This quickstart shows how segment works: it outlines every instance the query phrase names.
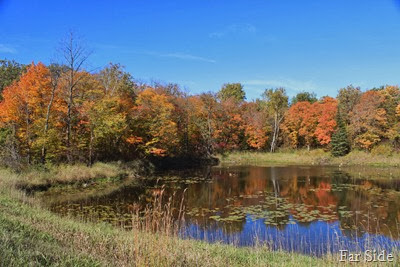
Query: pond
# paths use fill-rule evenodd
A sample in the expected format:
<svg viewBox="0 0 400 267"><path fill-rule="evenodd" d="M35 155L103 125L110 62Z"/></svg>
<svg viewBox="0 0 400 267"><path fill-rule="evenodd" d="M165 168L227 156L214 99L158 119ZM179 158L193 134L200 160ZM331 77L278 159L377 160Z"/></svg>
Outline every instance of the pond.
<svg viewBox="0 0 400 267"><path fill-rule="evenodd" d="M329 253L334 253L341 249L360 251L368 249L391 250L400 248L400 176L395 175L394 170L375 168L348 168L309 166L273 166L267 167L245 166L230 166L228 167L209 167L202 170L190 170L175 172L161 173L134 183L125 183L103 194L88 194L83 187L78 193L69 193L65 191L48 191L42 197L47 203L51 203L51 211L65 215L71 215L90 220L101 220L128 228L132 225L132 214L134 209L140 210L152 203L156 197L162 194L162 201L170 203L175 209L174 215L179 210L184 211L184 222L180 224L179 235L183 238L191 238L205 240L209 242L223 242L243 246L266 244L273 249L281 249L319 256Z"/></svg>

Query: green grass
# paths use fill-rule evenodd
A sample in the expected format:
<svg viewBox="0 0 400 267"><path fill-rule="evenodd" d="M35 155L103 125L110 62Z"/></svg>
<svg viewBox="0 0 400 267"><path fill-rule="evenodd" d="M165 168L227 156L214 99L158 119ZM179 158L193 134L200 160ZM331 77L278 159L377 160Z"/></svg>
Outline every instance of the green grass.
<svg viewBox="0 0 400 267"><path fill-rule="evenodd" d="M391 166L396 167L400 166L400 154L395 153L391 155L382 155L360 151L354 151L343 157L334 157L328 152L326 152L321 149L309 150L311 151L303 150L291 150L273 153L265 152L251 152L247 151L241 152L233 152L223 155L217 156L220 160L221 164L225 164L229 165L233 164L238 165L245 165L247 164L269 166L267 165L285 165L289 164L294 165L326 165L349 166L353 166L357 165L364 166Z"/></svg>

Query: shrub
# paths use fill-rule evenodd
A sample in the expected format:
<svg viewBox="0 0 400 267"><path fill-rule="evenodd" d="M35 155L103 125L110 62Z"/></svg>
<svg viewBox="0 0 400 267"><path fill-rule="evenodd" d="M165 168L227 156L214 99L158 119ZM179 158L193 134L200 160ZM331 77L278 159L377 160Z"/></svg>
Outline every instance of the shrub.
<svg viewBox="0 0 400 267"><path fill-rule="evenodd" d="M372 148L371 153L373 155L377 155L392 156L393 152L393 148L390 144L384 143L385 144L380 144Z"/></svg>

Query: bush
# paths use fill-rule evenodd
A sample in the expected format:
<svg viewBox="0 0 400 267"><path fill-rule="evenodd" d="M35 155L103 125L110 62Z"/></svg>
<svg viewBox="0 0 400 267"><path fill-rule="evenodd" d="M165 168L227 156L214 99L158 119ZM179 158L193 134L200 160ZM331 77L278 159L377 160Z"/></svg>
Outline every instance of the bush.
<svg viewBox="0 0 400 267"><path fill-rule="evenodd" d="M380 144L372 148L371 153L373 155L377 155L392 156L393 154L393 149L392 145L385 143L384 144Z"/></svg>

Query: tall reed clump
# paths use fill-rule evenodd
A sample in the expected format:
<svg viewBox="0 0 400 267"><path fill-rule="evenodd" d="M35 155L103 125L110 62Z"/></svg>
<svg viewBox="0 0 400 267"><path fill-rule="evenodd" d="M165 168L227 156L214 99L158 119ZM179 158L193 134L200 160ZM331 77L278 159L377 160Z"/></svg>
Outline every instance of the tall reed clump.
<svg viewBox="0 0 400 267"><path fill-rule="evenodd" d="M168 197L165 196L165 188L163 187L153 192L153 201L143 209L138 205L134 205L132 209L132 228L136 230L152 233L157 233L168 236L178 237L182 225L184 225L185 219L184 193L186 192L186 188L184 191L183 196L180 200L177 199L175 194ZM175 203L179 200L179 209Z"/></svg>

